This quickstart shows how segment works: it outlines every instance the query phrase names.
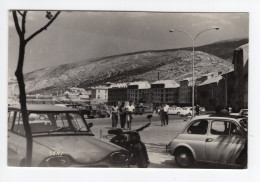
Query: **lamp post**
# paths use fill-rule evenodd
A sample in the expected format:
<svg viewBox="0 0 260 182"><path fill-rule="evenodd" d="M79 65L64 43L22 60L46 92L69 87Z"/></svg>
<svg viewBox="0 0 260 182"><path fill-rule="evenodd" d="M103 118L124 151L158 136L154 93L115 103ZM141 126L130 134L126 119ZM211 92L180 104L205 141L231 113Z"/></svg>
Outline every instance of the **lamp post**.
<svg viewBox="0 0 260 182"><path fill-rule="evenodd" d="M168 31L171 32L171 33L176 31L179 32L185 33L187 35L192 39L192 48L193 46L192 54L192 58L193 56L192 61L192 119L194 116L194 81L195 83L194 78L194 58L195 50L194 52L195 46L195 42L198 36L204 32L211 30L219 30L219 27L213 27L215 28L211 28L200 31L195 37L194 39L191 35L192 34L190 34L187 32L182 30L172 29Z"/></svg>

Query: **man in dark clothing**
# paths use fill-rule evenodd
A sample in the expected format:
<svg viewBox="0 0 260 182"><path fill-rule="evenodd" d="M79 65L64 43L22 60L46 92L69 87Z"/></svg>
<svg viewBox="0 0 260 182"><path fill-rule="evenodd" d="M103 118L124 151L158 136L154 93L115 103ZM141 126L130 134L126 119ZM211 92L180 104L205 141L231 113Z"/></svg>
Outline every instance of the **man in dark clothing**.
<svg viewBox="0 0 260 182"><path fill-rule="evenodd" d="M200 113L200 106L197 104L196 108L195 106L196 115L199 115Z"/></svg>

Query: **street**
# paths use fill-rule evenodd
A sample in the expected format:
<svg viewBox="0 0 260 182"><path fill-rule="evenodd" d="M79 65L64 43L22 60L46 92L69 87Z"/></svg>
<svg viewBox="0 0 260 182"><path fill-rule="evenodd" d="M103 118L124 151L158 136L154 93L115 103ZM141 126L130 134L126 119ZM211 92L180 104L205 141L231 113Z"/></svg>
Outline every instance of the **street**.
<svg viewBox="0 0 260 182"><path fill-rule="evenodd" d="M153 114L152 120L150 127L144 129L143 131L139 132L142 142L144 142L147 148L149 158L151 163L150 162L149 168L179 168L173 159L175 158L168 153L166 153L166 145L184 128L188 121L186 117L182 117L177 115L169 115L169 125L164 127L161 126L160 120L157 114ZM89 123L91 122L94 124L91 129L96 138L100 138L107 141L109 137L107 131L112 128L112 123L111 118L96 118L94 119L89 119L85 120ZM149 122L146 118L147 114L141 115L133 115L132 130L136 129L144 125ZM224 169L228 169L231 167L217 164L200 163L196 162L192 167L193 168L221 169L226 168ZM120 123L118 123L117 127L120 127Z"/></svg>
<svg viewBox="0 0 260 182"><path fill-rule="evenodd" d="M174 157L166 153L165 147L177 134L179 132L183 129L187 122L184 117L182 117L175 115L169 115L169 125L165 127L161 127L160 120L157 114L153 114L152 123L149 127L140 132L141 139L146 145L149 157L151 163L148 167L155 168L173 168L177 167L174 161ZM87 119L87 122L93 122L94 126L91 128L96 137L99 138L101 137L103 140L107 140L107 132L111 127L111 118L96 118L94 119ZM142 115L133 115L132 130L136 129L142 126L148 122L146 118L147 114ZM121 127L119 122L117 127Z"/></svg>

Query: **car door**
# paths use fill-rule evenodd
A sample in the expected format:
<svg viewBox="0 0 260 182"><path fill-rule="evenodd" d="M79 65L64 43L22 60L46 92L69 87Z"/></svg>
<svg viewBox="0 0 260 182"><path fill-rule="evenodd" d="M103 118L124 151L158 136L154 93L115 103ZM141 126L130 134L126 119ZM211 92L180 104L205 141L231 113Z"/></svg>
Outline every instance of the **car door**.
<svg viewBox="0 0 260 182"><path fill-rule="evenodd" d="M16 112L12 111L13 112L9 112L8 125L8 165L11 166L20 166L20 165L22 161L25 157L25 153L26 147L25 149L26 143L26 139L24 136L24 132L22 120L22 116L20 112Z"/></svg>
<svg viewBox="0 0 260 182"><path fill-rule="evenodd" d="M208 121L204 119L200 119L193 121L188 127L186 131L182 134L182 138L185 142L193 151L196 157L196 160L200 161L204 161L206 160L205 151L205 141L207 137L208 129Z"/></svg>
<svg viewBox="0 0 260 182"><path fill-rule="evenodd" d="M246 138L243 135L243 134L236 129L238 127L233 121L229 120L225 119L227 120L213 120L211 121L210 130L208 137L206 140L206 160L209 162L224 164L234 164L236 159L241 152L244 146Z"/></svg>

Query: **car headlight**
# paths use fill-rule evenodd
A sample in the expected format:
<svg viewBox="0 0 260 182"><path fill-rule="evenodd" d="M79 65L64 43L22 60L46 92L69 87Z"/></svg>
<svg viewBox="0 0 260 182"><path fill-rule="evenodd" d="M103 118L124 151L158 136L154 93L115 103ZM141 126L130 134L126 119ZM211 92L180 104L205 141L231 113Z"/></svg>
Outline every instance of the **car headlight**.
<svg viewBox="0 0 260 182"><path fill-rule="evenodd" d="M72 159L68 156L52 156L54 157L50 157L45 160L43 164L43 166L50 167L67 167L71 165L72 163Z"/></svg>
<svg viewBox="0 0 260 182"><path fill-rule="evenodd" d="M127 153L119 152L115 152L114 154L113 152L110 156L110 161L113 163L123 163L128 161L128 154Z"/></svg>

